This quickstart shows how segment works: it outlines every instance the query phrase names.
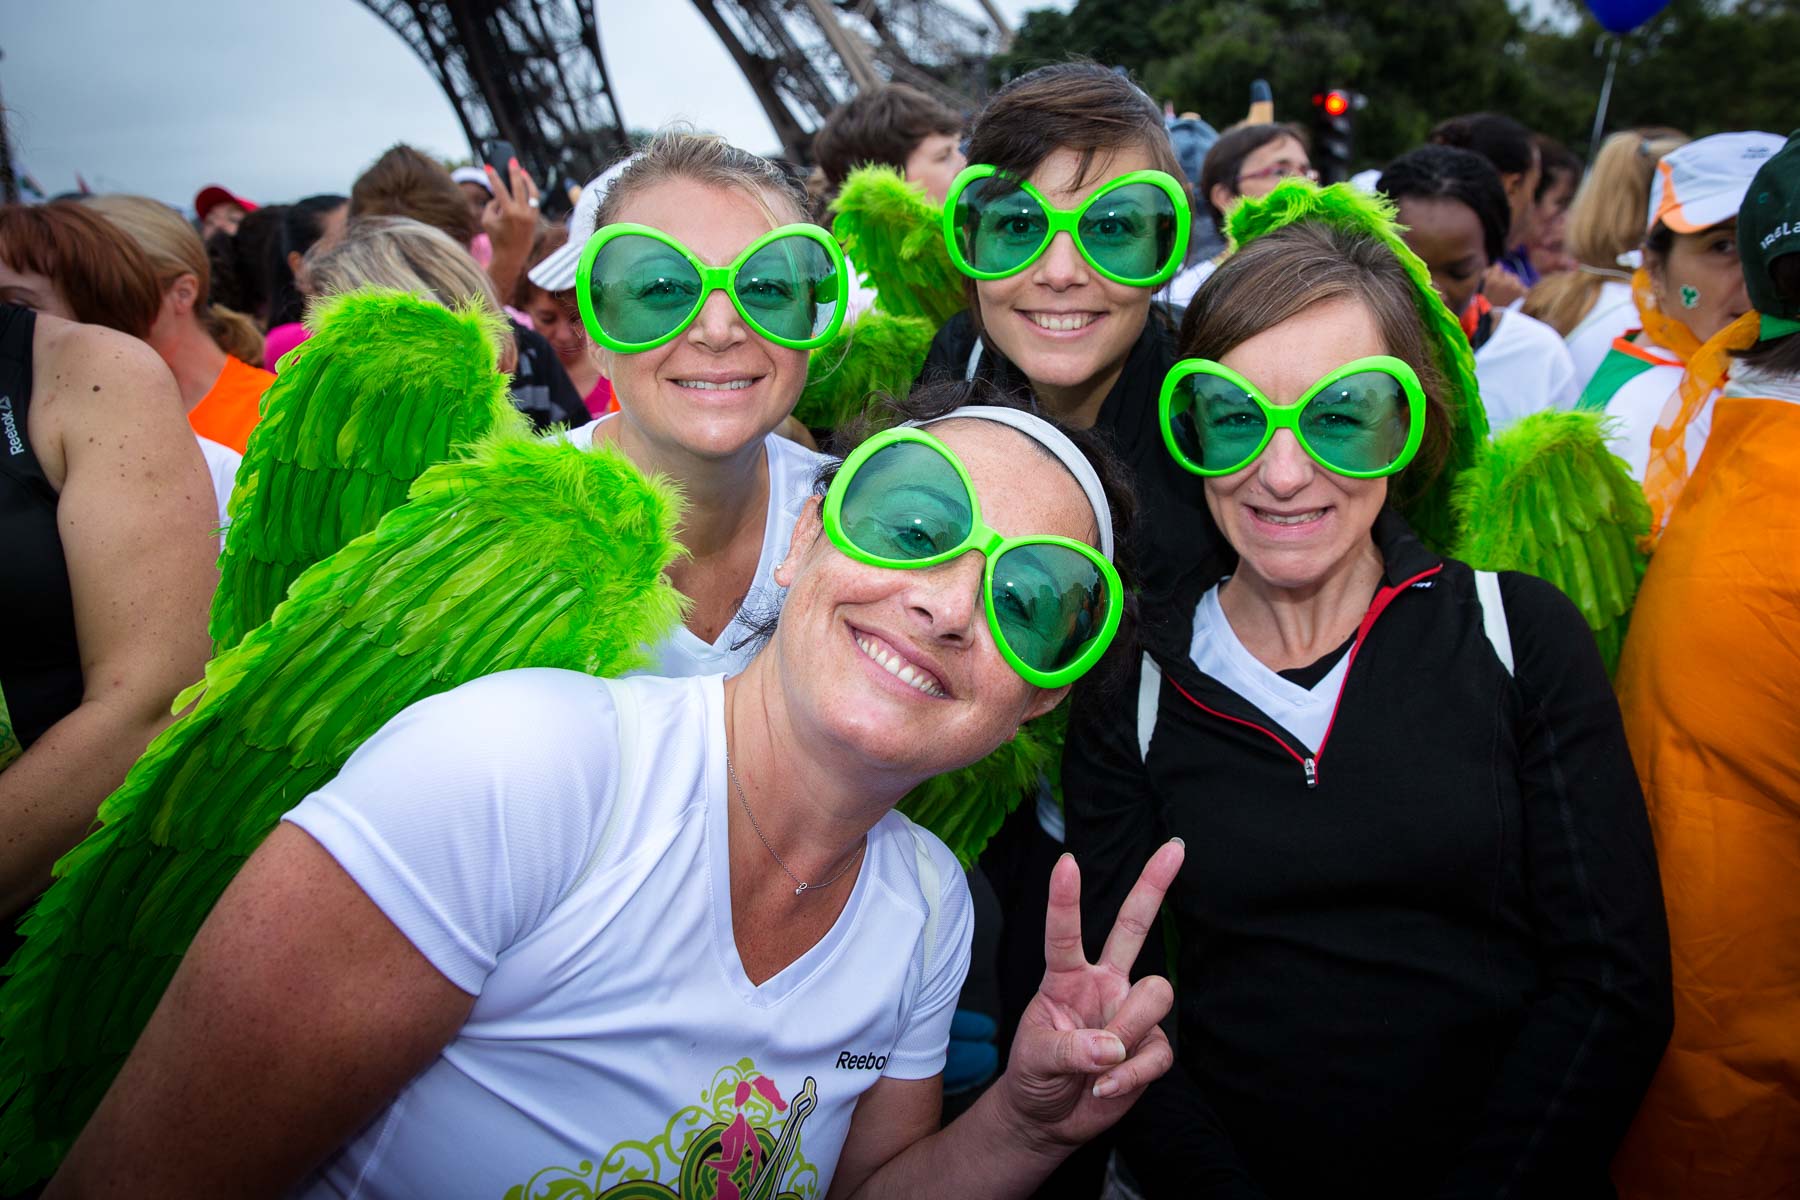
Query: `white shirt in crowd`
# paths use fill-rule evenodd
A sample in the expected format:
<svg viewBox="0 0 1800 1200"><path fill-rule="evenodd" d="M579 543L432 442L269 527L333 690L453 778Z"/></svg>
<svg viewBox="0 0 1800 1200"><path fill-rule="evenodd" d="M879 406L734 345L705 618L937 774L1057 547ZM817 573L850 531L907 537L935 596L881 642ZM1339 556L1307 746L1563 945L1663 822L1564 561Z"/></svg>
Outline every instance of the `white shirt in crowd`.
<svg viewBox="0 0 1800 1200"><path fill-rule="evenodd" d="M1522 417L1544 410L1571 411L1581 395L1572 362L1561 336L1551 327L1514 309L1494 311L1497 323L1487 342L1473 354L1479 388L1491 432L1497 434Z"/></svg>
<svg viewBox="0 0 1800 1200"><path fill-rule="evenodd" d="M202 452L214 490L218 515L218 526L222 532L229 526L228 505L235 483L235 477L242 463L242 455L230 447L196 434L196 439ZM225 539L221 531L221 549Z"/></svg>
<svg viewBox="0 0 1800 1200"><path fill-rule="evenodd" d="M795 524L809 496L826 456L784 437L771 433L764 439L770 482L762 548L751 587L739 612L709 645L685 627L679 627L655 652L655 660L640 673L670 677L720 673L731 675L741 672L759 647L745 643L755 622L778 611L785 593L773 580L772 572L786 557ZM583 448L591 446L599 423L618 417L613 414L567 432L564 437Z"/></svg>
<svg viewBox="0 0 1800 1200"><path fill-rule="evenodd" d="M491 675L407 708L357 751L339 776L284 817L319 842L438 971L476 1000L465 1025L434 1062L314 1175L299 1195L379 1197L599 1194L626 1179L656 1180L695 1197L720 1158L739 1165L745 1192L752 1157L778 1174L774 1191L821 1198L828 1188L859 1097L881 1078L924 1079L942 1071L956 999L969 963L972 907L962 871L945 845L893 812L874 825L844 912L820 941L777 975L753 986L740 961L732 921L722 678L600 680L579 673L532 668Z"/></svg>
<svg viewBox="0 0 1800 1200"><path fill-rule="evenodd" d="M1679 386L1687 368L1672 352L1652 339L1647 332L1638 333L1633 344L1643 353L1658 361L1620 386L1605 405L1609 450L1625 461L1633 479L1642 482L1646 471L1652 433L1665 418L1673 419L1679 399ZM1689 471L1697 464L1709 432L1713 400L1710 396L1688 426L1684 443Z"/></svg>
<svg viewBox="0 0 1800 1200"><path fill-rule="evenodd" d="M1611 348L1614 339L1638 327L1640 323L1630 284L1608 279L1602 286L1592 307L1584 318L1566 337L1565 344L1575 371L1577 390L1585 389Z"/></svg>

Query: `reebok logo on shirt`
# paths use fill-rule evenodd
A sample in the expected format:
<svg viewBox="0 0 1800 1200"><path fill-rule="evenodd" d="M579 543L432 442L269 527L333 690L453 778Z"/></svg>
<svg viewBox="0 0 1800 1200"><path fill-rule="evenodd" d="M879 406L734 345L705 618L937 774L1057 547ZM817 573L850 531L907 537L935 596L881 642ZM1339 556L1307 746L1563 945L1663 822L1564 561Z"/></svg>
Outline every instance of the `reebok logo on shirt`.
<svg viewBox="0 0 1800 1200"><path fill-rule="evenodd" d="M19 433L10 396L0 396L0 431L3 431L9 454L13 456L19 456L25 453L25 447Z"/></svg>
<svg viewBox="0 0 1800 1200"><path fill-rule="evenodd" d="M835 1062L836 1069L855 1070L873 1069L878 1071L884 1069L888 1059L886 1055L865 1054L855 1055L848 1051L842 1051Z"/></svg>

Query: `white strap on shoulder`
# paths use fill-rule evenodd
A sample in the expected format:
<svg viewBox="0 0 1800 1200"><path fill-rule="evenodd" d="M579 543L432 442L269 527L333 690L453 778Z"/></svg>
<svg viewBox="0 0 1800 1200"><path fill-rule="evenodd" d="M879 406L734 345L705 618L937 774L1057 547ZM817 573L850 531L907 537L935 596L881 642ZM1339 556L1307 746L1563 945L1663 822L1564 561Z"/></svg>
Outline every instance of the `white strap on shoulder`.
<svg viewBox="0 0 1800 1200"><path fill-rule="evenodd" d="M982 356L984 347L982 339L977 337L970 352L965 371L965 381L971 382L975 379L977 368Z"/></svg>
<svg viewBox="0 0 1800 1200"><path fill-rule="evenodd" d="M1136 730L1141 759L1146 760L1155 727L1159 702L1162 672L1147 651L1143 656L1138 697Z"/></svg>
<svg viewBox="0 0 1800 1200"><path fill-rule="evenodd" d="M1514 674L1514 658L1511 638L1497 573L1489 571L1475 571L1475 577L1477 594L1483 611L1484 632L1509 676Z"/></svg>
<svg viewBox="0 0 1800 1200"><path fill-rule="evenodd" d="M940 874L931 848L925 836L916 824L908 820L907 827L914 841L920 886L926 903L926 920L924 930L923 976L930 979L937 950L937 928L941 891Z"/></svg>

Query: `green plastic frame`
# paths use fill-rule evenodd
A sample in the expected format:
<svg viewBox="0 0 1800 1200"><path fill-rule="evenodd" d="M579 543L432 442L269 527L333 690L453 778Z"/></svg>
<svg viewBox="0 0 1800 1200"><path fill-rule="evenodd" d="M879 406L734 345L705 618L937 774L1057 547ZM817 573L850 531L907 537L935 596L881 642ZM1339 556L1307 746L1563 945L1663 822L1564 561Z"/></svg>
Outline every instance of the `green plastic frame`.
<svg viewBox="0 0 1800 1200"><path fill-rule="evenodd" d="M1393 356L1379 355L1356 359L1332 370L1290 405L1274 405L1256 385L1217 361L1191 358L1178 361L1165 376L1158 401L1159 423L1165 445L1178 464L1193 474L1210 477L1228 475L1243 469L1263 453L1277 430L1290 429L1304 452L1327 471L1349 478L1379 478L1396 474L1412 461L1422 442L1425 420L1425 398L1416 374L1409 364ZM1310 401L1339 379L1370 371L1387 374L1399 381L1408 400L1410 425L1407 440L1395 461L1383 469L1372 471L1350 471L1333 464L1313 449L1300 427L1300 416ZM1251 453L1229 469L1206 468L1190 461L1177 445L1171 418L1172 400L1182 381L1195 374L1212 374L1243 388L1263 410L1267 422L1264 435Z"/></svg>
<svg viewBox="0 0 1800 1200"><path fill-rule="evenodd" d="M849 295L849 281L841 247L827 231L816 225L797 223L776 227L752 242L727 266L717 267L706 264L674 238L658 229L634 223L613 223L595 232L584 246L577 270L576 297L585 328L596 343L618 353L641 353L661 346L677 337L690 326L713 293L724 290L741 319L760 336L773 343L790 349L809 350L826 344L844 324ZM623 236L646 236L675 250L696 270L702 288L691 310L666 335L641 343L626 343L604 332L594 312L591 291L593 265L602 248ZM804 237L824 247L835 270L836 292L833 318L822 332L807 339L793 339L774 334L757 322L746 310L735 289L735 276L749 259L774 241L793 236Z"/></svg>
<svg viewBox="0 0 1800 1200"><path fill-rule="evenodd" d="M1126 286L1156 288L1177 273L1187 250L1192 215L1185 190L1169 174L1156 170L1140 170L1121 175L1105 183L1076 209L1056 209L1029 181L1008 178L1042 207L1047 217L1047 232L1041 244L1015 268L1001 272L982 271L965 259L959 246L956 216L957 202L965 190L980 180L1004 174L999 168L984 163L966 167L956 178L945 198L941 218L943 235L951 261L960 273L978 280L1006 279L1027 269L1042 256L1058 233L1067 232L1082 258L1106 279ZM1091 255L1079 235L1079 222L1087 210L1115 189L1144 182L1159 188L1171 201L1177 224L1169 257L1154 275L1142 278L1125 277L1112 272Z"/></svg>
<svg viewBox="0 0 1800 1200"><path fill-rule="evenodd" d="M850 453L831 484L823 508L823 526L831 542L848 557L863 564L888 569L923 569L945 563L973 550L984 554L982 593L990 633L1007 664L1026 681L1041 688L1057 688L1071 684L1094 666L1110 644L1121 621L1123 590L1116 569L1090 545L1054 534L1007 538L982 521L978 498L972 481L963 465L941 441L917 427L897 427L875 434ZM972 526L965 540L951 549L926 558L894 560L870 554L850 540L842 525L842 508L849 484L861 466L880 450L900 442L917 442L933 449L951 465L967 491ZM994 574L997 562L1008 550L1031 545L1053 545L1075 550L1096 567L1107 590L1107 610L1098 631L1071 663L1055 671L1042 671L1027 664L1010 648L994 605Z"/></svg>

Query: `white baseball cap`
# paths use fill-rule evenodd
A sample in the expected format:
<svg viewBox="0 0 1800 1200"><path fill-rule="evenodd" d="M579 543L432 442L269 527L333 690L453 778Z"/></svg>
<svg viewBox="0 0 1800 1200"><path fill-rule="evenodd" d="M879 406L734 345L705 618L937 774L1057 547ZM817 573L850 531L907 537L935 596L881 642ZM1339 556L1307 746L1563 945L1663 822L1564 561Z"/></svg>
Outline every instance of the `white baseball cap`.
<svg viewBox="0 0 1800 1200"><path fill-rule="evenodd" d="M1785 139L1762 131L1719 133L1690 142L1659 159L1652 182L1646 231L1653 229L1660 222L1677 233L1696 233L1736 217L1756 171L1783 146Z"/></svg>
<svg viewBox="0 0 1800 1200"><path fill-rule="evenodd" d="M491 194L493 190L491 183L484 169L478 166L463 166L454 169L451 174L454 181L459 184L468 183L479 185Z"/></svg>
<svg viewBox="0 0 1800 1200"><path fill-rule="evenodd" d="M577 270L584 245L596 230L598 210L612 184L635 159L634 155L620 160L584 185L568 221L568 237L564 244L553 251L530 270L527 276L531 283L549 293L558 293L575 289Z"/></svg>

